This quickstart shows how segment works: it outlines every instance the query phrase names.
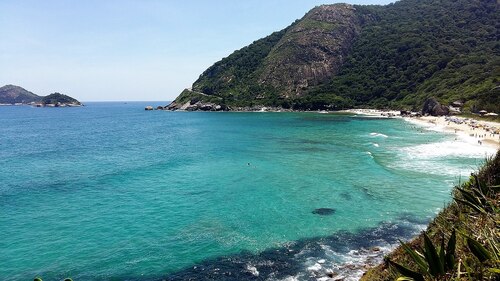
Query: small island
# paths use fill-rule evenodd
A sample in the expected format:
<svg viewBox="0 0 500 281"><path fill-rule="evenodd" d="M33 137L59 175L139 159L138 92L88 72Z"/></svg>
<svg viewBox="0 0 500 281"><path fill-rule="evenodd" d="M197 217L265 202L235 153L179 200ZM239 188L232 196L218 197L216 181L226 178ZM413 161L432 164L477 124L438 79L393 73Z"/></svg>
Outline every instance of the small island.
<svg viewBox="0 0 500 281"><path fill-rule="evenodd" d="M0 105L29 105L37 107L75 107L84 106L81 102L67 95L62 94L57 92L50 94L46 96L40 96L33 93L21 87L13 85L7 85L0 88Z"/></svg>
<svg viewBox="0 0 500 281"><path fill-rule="evenodd" d="M37 106L60 107L67 107L65 106L74 107L82 106L81 102L69 96L59 93L56 92L42 98L41 103L37 104Z"/></svg>

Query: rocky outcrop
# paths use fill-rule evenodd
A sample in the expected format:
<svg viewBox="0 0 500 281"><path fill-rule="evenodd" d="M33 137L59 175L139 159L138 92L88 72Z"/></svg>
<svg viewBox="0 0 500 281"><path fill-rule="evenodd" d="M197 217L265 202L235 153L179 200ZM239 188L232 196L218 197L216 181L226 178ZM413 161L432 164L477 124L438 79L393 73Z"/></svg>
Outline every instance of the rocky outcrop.
<svg viewBox="0 0 500 281"><path fill-rule="evenodd" d="M424 103L422 110L422 115L426 115L439 116L448 115L449 113L449 108L445 106L440 104L435 98L432 97L427 99Z"/></svg>
<svg viewBox="0 0 500 281"><path fill-rule="evenodd" d="M333 5L322 5L311 10L296 24L291 27L274 47L266 58L260 79L260 83L269 85L280 90L280 95L285 98L301 96L307 87L320 84L332 77L338 72L360 30L360 23L355 13L355 9L352 5L344 4L337 4Z"/></svg>
<svg viewBox="0 0 500 281"><path fill-rule="evenodd" d="M175 100L168 105L163 108L166 110L174 110L197 111L227 111L228 108L220 97L207 95L203 93L197 92L190 89L185 89Z"/></svg>
<svg viewBox="0 0 500 281"><path fill-rule="evenodd" d="M166 110L172 110L199 111L226 111L228 110L227 106L209 102L196 101L196 102L189 101L183 104L179 104L175 101L163 108Z"/></svg>

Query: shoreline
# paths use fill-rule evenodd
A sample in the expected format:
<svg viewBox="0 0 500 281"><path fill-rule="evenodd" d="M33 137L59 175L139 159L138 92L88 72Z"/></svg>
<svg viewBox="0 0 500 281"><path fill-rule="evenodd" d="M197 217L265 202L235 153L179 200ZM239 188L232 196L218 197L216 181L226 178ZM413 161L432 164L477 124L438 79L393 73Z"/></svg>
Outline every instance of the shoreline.
<svg viewBox="0 0 500 281"><path fill-rule="evenodd" d="M484 121L471 118L467 118L454 116L427 116L415 117L401 116L399 111L384 111L373 109L352 109L340 111L343 112L385 118L400 118L410 123L426 128L426 129L439 132L455 134L457 137L455 140L461 139L468 143L476 145L480 147L500 149L500 123L489 121Z"/></svg>
<svg viewBox="0 0 500 281"><path fill-rule="evenodd" d="M476 119L456 117L446 117L442 116L438 117L428 116L414 118L410 117L403 118L408 122L426 127L432 130L455 134L461 138L477 144L492 147L498 149L500 148L500 123L497 123L489 121L481 121Z"/></svg>
<svg viewBox="0 0 500 281"><path fill-rule="evenodd" d="M478 146L489 148L500 149L500 122L478 120L473 118L467 118L455 116L401 116L401 111L395 110L382 110L365 108L363 109L350 109L334 111L317 110L317 111L298 110L269 107L256 106L254 107L246 107L232 108L231 110L221 112L263 113L300 112L300 113L333 114L344 113L360 115L364 115L372 117L385 118L400 118L408 122L425 128L429 130L445 133L455 134L457 136L456 140L460 139L470 144L474 144ZM190 110L170 110L165 108L161 110L169 111L194 112ZM203 112L220 112L222 111L206 111L200 110Z"/></svg>

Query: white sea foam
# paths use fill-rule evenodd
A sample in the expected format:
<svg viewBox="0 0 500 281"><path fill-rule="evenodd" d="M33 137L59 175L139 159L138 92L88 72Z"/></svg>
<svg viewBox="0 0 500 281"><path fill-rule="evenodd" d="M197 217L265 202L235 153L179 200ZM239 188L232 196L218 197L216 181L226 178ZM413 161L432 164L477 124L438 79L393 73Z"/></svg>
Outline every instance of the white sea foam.
<svg viewBox="0 0 500 281"><path fill-rule="evenodd" d="M378 147L379 147L379 144L377 143L372 143L373 146Z"/></svg>
<svg viewBox="0 0 500 281"><path fill-rule="evenodd" d="M494 148L487 146L483 146L473 143L466 138L462 138L455 140L449 140L441 142L423 144L411 147L407 147L402 150L405 152L410 159L426 160L427 159L448 157L481 158L494 155L496 151Z"/></svg>
<svg viewBox="0 0 500 281"><path fill-rule="evenodd" d="M249 272L253 275L255 276L259 276L259 272L255 266L248 264L247 263L246 270Z"/></svg>
<svg viewBox="0 0 500 281"><path fill-rule="evenodd" d="M387 138L388 136L384 134L375 132L370 133L370 136L379 137Z"/></svg>
<svg viewBox="0 0 500 281"><path fill-rule="evenodd" d="M439 142L432 142L409 147L404 147L399 149L401 154L401 160L388 165L392 168L408 170L438 175L447 175L452 177L465 176L477 169L484 159L495 154L497 150L490 146L481 145L477 143L472 139L467 136L462 136L458 135L454 140L447 140ZM477 163L466 166L448 165L443 165L441 159L451 159L454 158L463 158L480 159Z"/></svg>

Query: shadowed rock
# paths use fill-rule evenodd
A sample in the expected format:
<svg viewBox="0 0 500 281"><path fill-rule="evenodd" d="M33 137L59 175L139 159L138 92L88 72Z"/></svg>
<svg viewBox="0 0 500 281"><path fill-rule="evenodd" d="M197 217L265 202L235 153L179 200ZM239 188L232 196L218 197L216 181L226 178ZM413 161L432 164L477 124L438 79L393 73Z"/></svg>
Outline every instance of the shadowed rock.
<svg viewBox="0 0 500 281"><path fill-rule="evenodd" d="M327 215L332 215L334 214L336 210L331 208L318 208L311 212L314 214L326 216Z"/></svg>

